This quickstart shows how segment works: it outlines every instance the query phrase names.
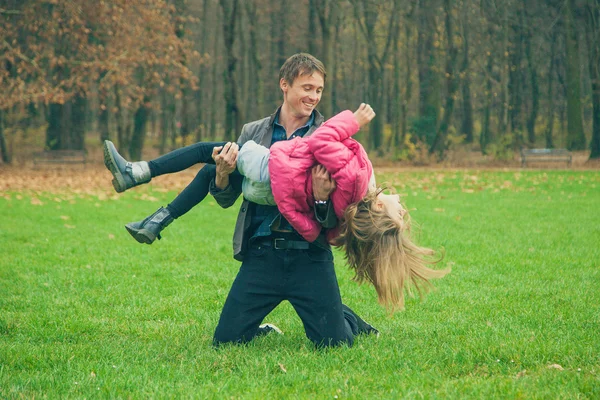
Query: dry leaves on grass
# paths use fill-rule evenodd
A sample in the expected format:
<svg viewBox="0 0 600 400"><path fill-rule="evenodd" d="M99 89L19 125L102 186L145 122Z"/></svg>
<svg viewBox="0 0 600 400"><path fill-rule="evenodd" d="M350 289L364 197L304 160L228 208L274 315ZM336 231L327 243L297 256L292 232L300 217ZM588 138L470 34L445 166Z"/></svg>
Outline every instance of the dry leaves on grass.
<svg viewBox="0 0 600 400"><path fill-rule="evenodd" d="M52 168L42 169L24 166L1 166L0 171L0 193L10 191L30 191L36 193L69 193L79 195L90 195L97 196L102 200L119 196L115 192L111 183L112 176L103 164L88 164L84 166L74 166L68 165ZM161 192L171 190L181 190L190 183L200 167L193 167L184 171L159 177L152 180L152 189ZM40 200L35 197L31 199L33 205L42 205ZM146 200L153 201L151 196L146 195ZM58 201L65 200L59 198Z"/></svg>

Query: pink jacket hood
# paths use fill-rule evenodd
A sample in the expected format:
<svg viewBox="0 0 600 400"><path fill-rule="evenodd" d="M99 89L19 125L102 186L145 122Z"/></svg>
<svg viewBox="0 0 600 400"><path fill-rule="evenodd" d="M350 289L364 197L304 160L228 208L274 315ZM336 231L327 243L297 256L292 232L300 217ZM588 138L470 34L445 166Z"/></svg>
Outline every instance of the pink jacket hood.
<svg viewBox="0 0 600 400"><path fill-rule="evenodd" d="M311 169L314 165L320 164L324 166L336 182L337 187L330 197L336 215L340 220L347 206L362 199L367 193L369 181L373 170L372 165L362 145L350 137L360 129L352 111L347 110L328 120L309 137L277 142L270 147L269 170L273 195L280 212L307 241L312 242L317 238L321 230L321 226L314 217L314 200L312 188ZM337 229L328 233L328 239L335 237Z"/></svg>

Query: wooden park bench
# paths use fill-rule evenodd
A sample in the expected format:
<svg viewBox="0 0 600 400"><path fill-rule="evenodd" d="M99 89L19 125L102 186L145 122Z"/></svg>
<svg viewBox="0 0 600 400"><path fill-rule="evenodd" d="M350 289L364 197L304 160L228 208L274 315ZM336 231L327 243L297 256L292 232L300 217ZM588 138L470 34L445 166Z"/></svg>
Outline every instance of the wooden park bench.
<svg viewBox="0 0 600 400"><path fill-rule="evenodd" d="M570 152L566 149L521 149L521 166L526 167L528 162L566 162L567 166L571 166L572 160L572 156Z"/></svg>
<svg viewBox="0 0 600 400"><path fill-rule="evenodd" d="M38 152L34 153L33 158L34 165L43 164L62 164L81 163L85 164L87 161L87 154L85 150L44 150L46 151Z"/></svg>

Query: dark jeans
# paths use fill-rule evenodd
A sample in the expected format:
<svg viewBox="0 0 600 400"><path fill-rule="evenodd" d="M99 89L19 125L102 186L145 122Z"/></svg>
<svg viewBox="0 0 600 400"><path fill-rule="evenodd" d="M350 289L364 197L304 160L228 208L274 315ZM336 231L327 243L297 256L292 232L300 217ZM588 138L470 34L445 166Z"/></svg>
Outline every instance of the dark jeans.
<svg viewBox="0 0 600 400"><path fill-rule="evenodd" d="M253 244L249 248L224 305L214 336L213 342L215 346L225 343L243 343L252 340L264 318L283 300L289 300L302 321L307 337L318 347L335 346L343 344L352 345L355 335L361 333L361 323L366 324L351 310L342 304L334 267L331 250L319 248L311 245L308 250L277 250L271 245Z"/></svg>
<svg viewBox="0 0 600 400"><path fill-rule="evenodd" d="M212 155L213 147L222 146L227 142L198 142L198 143L175 150L148 162L153 177L165 174L178 172L186 169L198 163L206 163L207 165L200 169L196 176L192 181L167 207L173 218L177 218L183 215L203 200L207 195L209 191L209 184L215 176L216 169ZM237 180L242 180L236 169L232 177Z"/></svg>

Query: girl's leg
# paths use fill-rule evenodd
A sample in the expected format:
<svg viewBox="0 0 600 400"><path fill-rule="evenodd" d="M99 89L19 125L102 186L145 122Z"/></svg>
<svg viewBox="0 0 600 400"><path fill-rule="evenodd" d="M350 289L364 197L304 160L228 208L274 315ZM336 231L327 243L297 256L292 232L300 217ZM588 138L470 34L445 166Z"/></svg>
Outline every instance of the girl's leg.
<svg viewBox="0 0 600 400"><path fill-rule="evenodd" d="M227 142L199 142L194 144L175 150L148 162L152 177L155 177L160 175L182 171L198 163L209 163L214 164L212 157L213 147L224 146Z"/></svg>
<svg viewBox="0 0 600 400"><path fill-rule="evenodd" d="M112 182L116 191L120 193L130 188L150 181L152 177L158 176L163 174L177 172L186 169L195 164L200 163L213 163L212 156L212 151L214 147L224 145L226 142L201 142L175 150L148 162L144 161L134 162L129 162L118 153L113 143L109 141L105 141L104 146L104 158L105 166L109 169L113 176Z"/></svg>
<svg viewBox="0 0 600 400"><path fill-rule="evenodd" d="M213 180L216 174L216 166L207 163L198 173L191 183L165 208L162 207L153 214L142 221L133 222L126 225L128 232L140 243L152 244L156 238L161 239L160 232L176 219L185 214L204 199L208 195L210 182ZM236 169L231 175L231 185L241 185L242 177Z"/></svg>
<svg viewBox="0 0 600 400"><path fill-rule="evenodd" d="M190 184L179 193L176 197L167 207L168 210L175 219L185 214L204 199L207 195L209 191L209 187L210 183L216 174L216 167L213 165L205 165L197 174Z"/></svg>

